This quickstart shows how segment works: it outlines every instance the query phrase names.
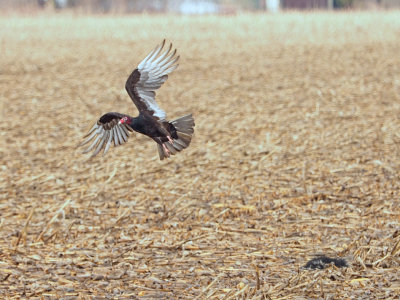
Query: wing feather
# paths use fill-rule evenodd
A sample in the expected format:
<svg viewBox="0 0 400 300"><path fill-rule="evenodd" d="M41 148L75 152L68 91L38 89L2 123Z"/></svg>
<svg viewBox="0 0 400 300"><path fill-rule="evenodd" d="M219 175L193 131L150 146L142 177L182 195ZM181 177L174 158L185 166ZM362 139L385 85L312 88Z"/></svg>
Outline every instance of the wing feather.
<svg viewBox="0 0 400 300"><path fill-rule="evenodd" d="M117 129L115 127L111 130L113 131L114 139L114 144L115 146L119 146L120 144L119 145L119 140L117 132Z"/></svg>
<svg viewBox="0 0 400 300"><path fill-rule="evenodd" d="M105 147L103 154L104 156L107 153L111 145L111 143L113 139L113 130L110 130L109 133L110 133L109 136L108 141Z"/></svg>
<svg viewBox="0 0 400 300"><path fill-rule="evenodd" d="M95 147L102 136L103 135L97 135L94 141L87 149L83 151L83 153L87 153L93 149Z"/></svg>
<svg viewBox="0 0 400 300"><path fill-rule="evenodd" d="M137 107L140 113L148 114L162 121L166 120L166 113L160 108L155 100L156 95L155 91L160 88L167 79L169 74L178 67L179 56L176 56L177 50L172 51L172 44L170 44L164 52L165 40L148 54L139 64L137 68L131 74L127 80L125 87L132 100Z"/></svg>
<svg viewBox="0 0 400 300"><path fill-rule="evenodd" d="M127 142L128 138L128 137L125 132L123 128L125 126L121 125L123 126L119 126L118 129L124 142Z"/></svg>
<svg viewBox="0 0 400 300"><path fill-rule="evenodd" d="M155 60L154 63L157 64L165 58L170 52L172 48L172 44L170 44L167 51L166 51ZM163 42L165 43L165 39ZM176 48L175 51L173 52L176 52Z"/></svg>
<svg viewBox="0 0 400 300"><path fill-rule="evenodd" d="M112 143L114 142L114 146L122 145L128 141L129 135L129 127L125 124L120 124L119 120L126 115L121 114L117 113L107 113L100 118L91 128L88 133L84 136L84 140L78 145L80 147L89 144L83 152L83 153L87 153L93 150L92 157L97 155L104 149L103 156L108 152L110 148Z"/></svg>
<svg viewBox="0 0 400 300"><path fill-rule="evenodd" d="M78 145L81 146L82 146L86 144L97 134L97 130L93 132L92 133L89 137L86 136L90 135L88 133L85 137L87 137L85 140ZM97 129L97 127L95 128Z"/></svg>
<svg viewBox="0 0 400 300"><path fill-rule="evenodd" d="M163 47L164 47L165 43L165 39L164 39L161 44L156 47L139 65L139 68L147 63L152 61L160 52Z"/></svg>
<svg viewBox="0 0 400 300"><path fill-rule="evenodd" d="M97 129L96 122L88 132L85 137L86 137L90 134L96 129Z"/></svg>
<svg viewBox="0 0 400 300"><path fill-rule="evenodd" d="M109 133L109 131L105 131L105 133L101 138L94 152L93 152L91 156L92 156L92 157L97 155L103 147L104 143L108 137Z"/></svg>
<svg viewBox="0 0 400 300"><path fill-rule="evenodd" d="M129 131L128 127L124 124L123 124L122 128L125 133L126 136L129 137Z"/></svg>
<svg viewBox="0 0 400 300"><path fill-rule="evenodd" d="M120 131L118 127L115 127L115 129L116 131L119 144L120 145L122 145L124 143L124 139L123 141Z"/></svg>

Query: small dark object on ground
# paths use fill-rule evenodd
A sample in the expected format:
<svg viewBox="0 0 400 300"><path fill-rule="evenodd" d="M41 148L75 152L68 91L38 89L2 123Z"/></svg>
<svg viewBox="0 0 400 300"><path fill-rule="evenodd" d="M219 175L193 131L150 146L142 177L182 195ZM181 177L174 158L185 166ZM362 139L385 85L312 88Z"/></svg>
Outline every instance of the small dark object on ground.
<svg viewBox="0 0 400 300"><path fill-rule="evenodd" d="M307 264L302 268L307 269L323 269L327 267L333 262L336 267L340 268L344 267L348 267L348 263L345 259L337 258L330 258L326 256L319 256L314 258L307 262Z"/></svg>

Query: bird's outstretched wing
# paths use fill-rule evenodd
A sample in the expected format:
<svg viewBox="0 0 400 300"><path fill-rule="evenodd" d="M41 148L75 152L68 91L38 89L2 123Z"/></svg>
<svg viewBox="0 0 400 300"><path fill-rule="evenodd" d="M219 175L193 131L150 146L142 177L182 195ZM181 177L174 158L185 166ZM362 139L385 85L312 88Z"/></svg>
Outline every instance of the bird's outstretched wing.
<svg viewBox="0 0 400 300"><path fill-rule="evenodd" d="M91 128L84 138L84 140L77 146L79 147L83 146L89 143L89 146L82 152L85 153L89 152L93 150L92 157L96 155L104 148L103 156L107 153L111 145L118 146L123 144L127 142L129 135L129 131L133 131L128 125L119 123L119 120L125 116L127 116L119 113L111 112L103 115Z"/></svg>
<svg viewBox="0 0 400 300"><path fill-rule="evenodd" d="M168 79L168 74L175 70L178 66L177 62L179 58L176 54L176 49L171 52L172 44L170 44L167 50L163 51L165 40L154 49L138 66L127 79L125 87L129 95L141 114L149 114L162 121L166 119L166 113L158 105L155 100L155 91Z"/></svg>

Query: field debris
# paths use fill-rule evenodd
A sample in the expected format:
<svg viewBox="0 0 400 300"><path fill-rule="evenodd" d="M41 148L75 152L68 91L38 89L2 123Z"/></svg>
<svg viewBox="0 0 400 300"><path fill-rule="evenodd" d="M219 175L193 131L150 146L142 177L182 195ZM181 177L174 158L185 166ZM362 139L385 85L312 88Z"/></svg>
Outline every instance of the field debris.
<svg viewBox="0 0 400 300"><path fill-rule="evenodd" d="M335 267L339 268L348 267L348 264L346 260L341 258L332 258L322 255L323 256L318 256L308 261L304 267L302 268L307 269L324 269L329 266L333 264Z"/></svg>

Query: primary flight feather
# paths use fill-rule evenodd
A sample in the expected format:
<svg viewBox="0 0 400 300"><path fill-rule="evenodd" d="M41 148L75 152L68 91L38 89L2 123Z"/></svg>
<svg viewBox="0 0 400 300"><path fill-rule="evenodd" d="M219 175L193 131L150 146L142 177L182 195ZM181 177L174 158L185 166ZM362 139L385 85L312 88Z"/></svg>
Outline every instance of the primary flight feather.
<svg viewBox="0 0 400 300"><path fill-rule="evenodd" d="M178 67L179 56L176 56L176 49L172 51L172 44L165 50L165 39L163 42L150 52L146 58L141 61L136 69L131 73L126 82L125 86L126 90L139 112L138 117L132 117L128 115L115 112L110 112L103 115L91 128L79 146L89 145L82 153L93 151L92 156L96 155L104 149L103 155L107 153L111 145L118 146L127 142L131 132L135 131L148 136L154 140L157 144L159 156L161 160L167 158L188 147L191 141L194 130L195 123L191 113L170 122L166 118L166 112L160 108L155 100L156 91L167 79L169 74Z"/></svg>

